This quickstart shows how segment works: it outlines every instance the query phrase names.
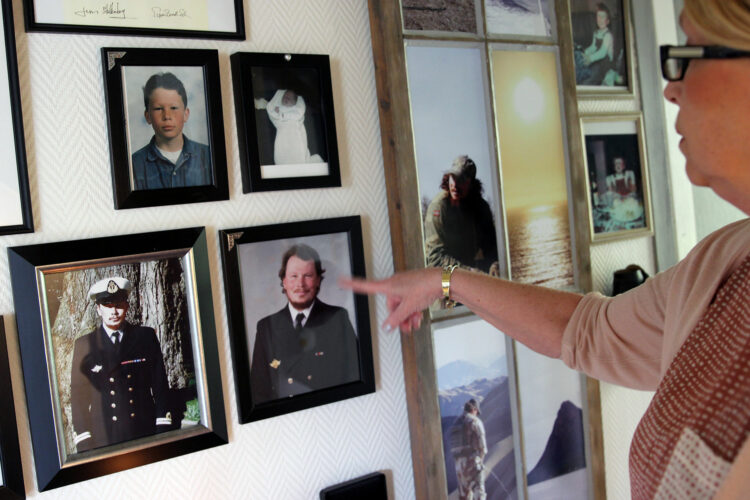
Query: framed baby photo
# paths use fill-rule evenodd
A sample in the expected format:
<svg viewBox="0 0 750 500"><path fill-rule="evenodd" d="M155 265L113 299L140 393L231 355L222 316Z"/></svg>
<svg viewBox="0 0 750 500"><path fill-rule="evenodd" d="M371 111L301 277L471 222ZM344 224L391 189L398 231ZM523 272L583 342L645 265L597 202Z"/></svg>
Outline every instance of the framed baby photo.
<svg viewBox="0 0 750 500"><path fill-rule="evenodd" d="M592 242L606 241L623 238L648 235L653 233L651 208L642 119L641 113L625 114L593 114L580 116L584 142L591 238Z"/></svg>
<svg viewBox="0 0 750 500"><path fill-rule="evenodd" d="M325 55L254 53L241 52L230 55L240 152L243 192L330 187L339 187L341 183L329 57Z"/></svg>
<svg viewBox="0 0 750 500"><path fill-rule="evenodd" d="M368 298L339 288L336 281L343 276L364 275L365 268L360 217L348 217L221 230L219 234L222 250L225 290L234 365L239 421L243 423L272 417L375 392Z"/></svg>
<svg viewBox="0 0 750 500"><path fill-rule="evenodd" d="M11 277L38 489L42 491L227 443L228 438L213 311L205 228L192 228L8 248Z"/></svg>
<svg viewBox="0 0 750 500"><path fill-rule="evenodd" d="M2 37L0 37L0 54L4 55L5 61L0 64L0 116L6 125L0 129L0 189L0 235L29 232L34 231L29 184L22 115L12 8L12 0L2 0L0 4L2 12Z"/></svg>
<svg viewBox="0 0 750 500"><path fill-rule="evenodd" d="M578 95L585 95L609 97L618 96L628 97L633 95L633 76L630 36L630 0L571 0L570 7L574 54L575 75Z"/></svg>
<svg viewBox="0 0 750 500"><path fill-rule="evenodd" d="M0 315L0 396L3 402L3 407L0 413L0 500L13 500L25 498L25 490L18 438L17 425L11 380L6 338L3 317Z"/></svg>
<svg viewBox="0 0 750 500"><path fill-rule="evenodd" d="M152 36L176 38L205 38L245 40L245 26L242 0L210 0L193 0L186 2L144 2L140 0L120 0L116 2L103 2L99 0L78 0L74 2L62 0L24 0L26 30L30 32L37 31L63 33L80 33Z"/></svg>
<svg viewBox="0 0 750 500"><path fill-rule="evenodd" d="M227 163L224 134L218 55L217 50L128 48L101 48L108 120L114 204L116 209L224 200L228 199Z"/></svg>

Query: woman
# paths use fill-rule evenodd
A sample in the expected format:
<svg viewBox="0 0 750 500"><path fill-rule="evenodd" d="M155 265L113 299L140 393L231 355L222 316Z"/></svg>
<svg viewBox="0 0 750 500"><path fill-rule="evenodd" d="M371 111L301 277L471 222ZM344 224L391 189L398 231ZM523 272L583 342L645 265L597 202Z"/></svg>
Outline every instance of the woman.
<svg viewBox="0 0 750 500"><path fill-rule="evenodd" d="M593 292L584 296L505 281L462 270L423 269L400 274L378 282L353 280L341 283L359 292L386 294L391 312L384 325L410 331L421 324L421 310L446 295L462 303L502 331L540 353L563 360L569 366L597 378L633 388L657 391L636 432L629 456L632 498L746 498L750 489L750 315L750 218L720 229L699 243L683 261L633 290L610 299ZM721 45L735 50L698 50L687 53L665 48L662 65L669 82L663 94L680 108L676 124L690 182L711 188L720 196L750 215L750 141L746 140L750 122L750 6L744 0L686 0L681 22L689 45Z"/></svg>

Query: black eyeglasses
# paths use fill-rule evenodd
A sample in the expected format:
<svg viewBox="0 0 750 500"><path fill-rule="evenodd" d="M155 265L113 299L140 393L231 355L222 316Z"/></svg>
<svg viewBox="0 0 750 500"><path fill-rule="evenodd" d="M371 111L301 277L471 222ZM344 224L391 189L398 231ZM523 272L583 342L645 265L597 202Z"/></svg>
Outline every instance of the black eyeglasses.
<svg viewBox="0 0 750 500"><path fill-rule="evenodd" d="M721 59L745 57L750 57L750 51L746 51L722 46L708 46L692 45L680 46L662 45L660 49L662 76L669 81L678 81L682 80L689 63L693 59Z"/></svg>

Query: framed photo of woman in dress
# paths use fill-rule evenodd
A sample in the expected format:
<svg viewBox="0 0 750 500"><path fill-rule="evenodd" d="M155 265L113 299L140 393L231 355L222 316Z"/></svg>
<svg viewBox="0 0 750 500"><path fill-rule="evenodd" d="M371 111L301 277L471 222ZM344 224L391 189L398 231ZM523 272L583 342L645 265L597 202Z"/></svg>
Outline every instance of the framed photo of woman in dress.
<svg viewBox="0 0 750 500"><path fill-rule="evenodd" d="M594 242L652 234L652 225L649 186L641 114L594 114L581 116L588 184L591 239Z"/></svg>
<svg viewBox="0 0 750 500"><path fill-rule="evenodd" d="M230 57L232 70L240 154L242 165L243 192L328 187L341 186L329 58L325 55L278 54L268 53L235 53Z"/></svg>

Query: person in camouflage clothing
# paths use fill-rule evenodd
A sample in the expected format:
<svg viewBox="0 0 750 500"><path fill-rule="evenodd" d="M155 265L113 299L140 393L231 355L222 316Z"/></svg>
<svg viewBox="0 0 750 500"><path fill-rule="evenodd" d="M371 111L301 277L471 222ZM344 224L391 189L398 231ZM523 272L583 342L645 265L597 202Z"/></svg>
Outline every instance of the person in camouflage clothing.
<svg viewBox="0 0 750 500"><path fill-rule="evenodd" d="M478 402L474 399L469 399L464 406L464 412L456 421L451 429L450 442L458 482L459 500L485 500L486 496L484 472L484 458L487 453L486 437L484 426L479 417L480 411Z"/></svg>

